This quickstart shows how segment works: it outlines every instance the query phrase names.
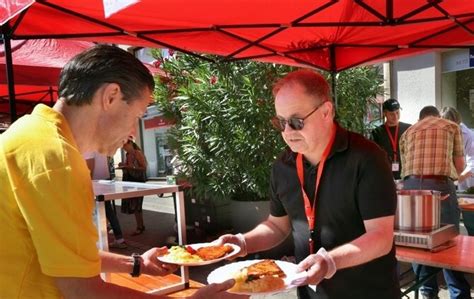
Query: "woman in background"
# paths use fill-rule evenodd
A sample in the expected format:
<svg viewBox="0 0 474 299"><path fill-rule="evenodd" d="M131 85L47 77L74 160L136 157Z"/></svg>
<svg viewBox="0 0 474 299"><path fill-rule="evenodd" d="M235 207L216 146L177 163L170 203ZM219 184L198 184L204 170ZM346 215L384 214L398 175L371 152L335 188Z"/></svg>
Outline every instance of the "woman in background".
<svg viewBox="0 0 474 299"><path fill-rule="evenodd" d="M123 149L126 153L125 163L119 163L119 168L123 169L123 181L142 182L146 182L146 174L147 162L145 157L140 148L133 140L129 139L123 146ZM143 196L125 199L127 200L122 200L121 212L128 214L134 214L137 225L135 232L132 233L132 236L141 234L145 229L143 221L143 214L142 210L143 200Z"/></svg>
<svg viewBox="0 0 474 299"><path fill-rule="evenodd" d="M472 176L474 172L474 132L465 125L462 121L461 115L455 108L451 107L444 107L441 111L441 117L452 121L459 125L461 129L463 139L465 159L466 163L466 167L458 178L458 190L463 191L469 188L474 186L474 179Z"/></svg>

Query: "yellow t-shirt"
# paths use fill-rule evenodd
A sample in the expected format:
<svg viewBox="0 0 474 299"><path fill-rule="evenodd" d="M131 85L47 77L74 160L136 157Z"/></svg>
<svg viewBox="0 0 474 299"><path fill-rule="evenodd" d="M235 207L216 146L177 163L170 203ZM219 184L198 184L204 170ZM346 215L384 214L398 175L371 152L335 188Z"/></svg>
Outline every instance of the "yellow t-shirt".
<svg viewBox="0 0 474 299"><path fill-rule="evenodd" d="M87 166L79 151L69 127L63 115L44 105L38 105L31 114L18 119L4 134L0 135L0 218L3 222L0 226L0 298L60 298L61 294L54 284L52 277L91 277L100 274L100 260L97 247L98 233L92 221L92 215L94 204L92 187Z"/></svg>

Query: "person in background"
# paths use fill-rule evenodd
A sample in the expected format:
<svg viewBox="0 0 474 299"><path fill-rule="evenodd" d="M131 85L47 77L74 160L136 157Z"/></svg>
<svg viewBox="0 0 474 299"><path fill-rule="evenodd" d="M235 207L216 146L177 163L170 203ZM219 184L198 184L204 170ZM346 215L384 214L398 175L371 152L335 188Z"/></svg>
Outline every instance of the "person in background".
<svg viewBox="0 0 474 299"><path fill-rule="evenodd" d="M385 101L382 106L385 122L373 130L370 138L387 152L389 162L391 165L393 176L396 180L400 179L400 172L402 167L400 160L399 140L401 135L410 127L410 124L404 123L399 121L400 117L400 103L395 99L392 98Z"/></svg>
<svg viewBox="0 0 474 299"><path fill-rule="evenodd" d="M177 266L159 262L157 256L166 253L166 248L153 248L140 255L128 256L97 250L98 232L93 222L94 196L89 170L82 155L87 152L98 152L105 155L112 155L123 145L150 103L154 85L153 77L145 66L131 54L117 47L106 45L97 45L76 56L64 66L60 74L58 90L59 98L52 108L42 104L37 105L31 114L25 115L13 123L0 137L0 213L2 242L0 248L0 298L164 298L103 281L99 273L129 273L134 277L144 274L164 276L175 271ZM212 284L198 290L192 298L226 298L223 291L235 284L232 279L219 284Z"/></svg>
<svg viewBox="0 0 474 299"><path fill-rule="evenodd" d="M145 157L140 148L132 139L128 139L126 143L123 145L123 149L126 153L125 163L120 162L118 166L123 170L123 181L142 182L146 182L146 174L147 162ZM136 230L131 234L134 236L142 234L145 229L143 218L143 213L142 209L143 203L143 196L141 196L125 199L127 200L122 200L121 211L127 214L134 214L136 221Z"/></svg>
<svg viewBox="0 0 474 299"><path fill-rule="evenodd" d="M466 166L462 173L458 176L458 190L464 191L470 187L474 186L474 178L472 177L474 170L474 132L465 125L462 121L461 115L455 108L451 107L444 107L441 112L441 117L445 119L451 120L460 126L463 139L464 150Z"/></svg>
<svg viewBox="0 0 474 299"><path fill-rule="evenodd" d="M277 82L273 90L276 115L271 122L281 134L288 147L274 163L271 174L270 203L270 216L250 232L235 235L227 234L217 240L221 243L230 242L239 245L242 249L240 256L272 248L284 241L289 233L293 234L298 271L307 271L307 277L301 281L298 290L298 298L349 298L378 299L401 298L396 267L395 248L393 240L394 218L396 207L396 192L391 170L384 151L374 143L360 135L343 129L334 121L335 109L331 98L329 85L321 75L311 70L299 70L290 73Z"/></svg>
<svg viewBox="0 0 474 299"><path fill-rule="evenodd" d="M449 195L447 199L441 201L441 224L454 224L459 228L460 215L454 182L464 169L464 154L460 127L454 122L441 118L438 109L433 106L426 106L420 112L418 122L407 129L400 139L400 149L403 166L402 175L404 177L403 190L436 190ZM443 269L443 274L448 286L450 298L470 298L470 286L462 272ZM438 284L435 276L424 283L420 290L423 298L438 298ZM424 279L436 272L436 268L421 265L413 264L413 269L420 279Z"/></svg>
<svg viewBox="0 0 474 299"><path fill-rule="evenodd" d="M99 153L95 152L90 152L83 155L86 161L87 165L91 172L92 180L110 180L110 173L109 168L108 157ZM114 241L108 244L109 248L113 248L124 249L128 247L123 237L121 228L120 223L114 210L112 207L112 202L108 200L104 201L106 217L109 222L114 235Z"/></svg>

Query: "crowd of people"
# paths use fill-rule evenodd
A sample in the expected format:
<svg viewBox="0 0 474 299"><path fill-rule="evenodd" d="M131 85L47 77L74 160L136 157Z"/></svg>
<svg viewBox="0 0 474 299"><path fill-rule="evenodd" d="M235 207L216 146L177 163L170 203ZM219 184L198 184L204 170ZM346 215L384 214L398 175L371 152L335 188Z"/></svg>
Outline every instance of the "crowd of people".
<svg viewBox="0 0 474 299"><path fill-rule="evenodd" d="M471 160L473 155L472 142L474 134L466 125L462 124L460 114L454 107L444 107L441 114L435 106L426 106L421 109L418 122L413 125L400 122L400 103L395 99L388 99L383 104L384 124L374 129L370 138L386 151L388 160L392 167L393 176L395 180L402 180L400 184L404 190L436 190L449 195L447 199L441 202L441 224L454 224L459 230L460 212L457 199L456 190L462 191L472 185L472 164ZM448 286L450 298L470 298L470 286L462 272L443 269L444 277ZM435 276L423 283L421 290L422 298L438 298L439 287ZM422 281L437 272L436 268L413 264L413 270ZM455 186L454 181L458 181L458 187Z"/></svg>
<svg viewBox="0 0 474 299"><path fill-rule="evenodd" d="M441 115L434 106L422 108L418 123L411 125L400 122L400 104L395 98L383 102L384 124L376 128L369 139L341 127L335 118L335 108L328 83L319 73L309 70L297 70L280 79L273 88L275 116L271 121L282 137L287 146L270 169L270 216L245 234L225 234L216 239L218 243L235 243L241 248L240 257L275 247L292 234L297 270L308 274L298 283L298 298L401 298L394 240L394 216L396 212L396 187L393 179L403 179L403 189L430 189L449 193L450 197L442 203L441 222L459 225L459 209L456 198L454 181L459 180L469 186L472 172L472 132L462 123L458 112L453 108L443 109ZM93 197L91 179L110 179L107 160L121 146L126 153L125 161L117 166L123 170L123 180L145 183L147 163L144 154L131 138L137 121L150 103L154 82L148 70L132 55L114 46L98 45L76 56L63 69L60 76L59 98L53 108L38 104L31 114L16 121L0 138L0 178L4 196L0 208L4 224L0 229L3 238L0 254L3 269L0 273L0 298L44 297L53 298L139 298L158 297L105 282L98 276L102 272L130 273L134 277L143 274L163 276L175 272L177 266L160 262L156 257L166 251L165 247L153 248L140 255L127 256L97 250L98 234L92 221ZM452 298L470 298L470 287L462 273L445 269L444 274ZM131 235L142 234L145 230L141 197L122 201L121 212L135 215L136 229ZM222 283L205 286L193 294L192 298L227 298L226 290L235 283L230 279ZM116 247L126 243L112 206L108 204L105 211L114 233ZM427 298L436 298L438 289L435 279L424 283L421 294ZM414 264L415 271L422 277L428 276L434 269Z"/></svg>

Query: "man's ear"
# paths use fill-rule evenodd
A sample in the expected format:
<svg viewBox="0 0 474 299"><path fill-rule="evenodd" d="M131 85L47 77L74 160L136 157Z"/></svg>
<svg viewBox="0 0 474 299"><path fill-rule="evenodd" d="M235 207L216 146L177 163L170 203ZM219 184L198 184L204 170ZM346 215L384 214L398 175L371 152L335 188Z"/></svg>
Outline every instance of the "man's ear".
<svg viewBox="0 0 474 299"><path fill-rule="evenodd" d="M102 87L102 91L100 94L102 106L104 110L108 110L114 105L120 101L122 101L122 94L120 86L116 83L107 83Z"/></svg>
<svg viewBox="0 0 474 299"><path fill-rule="evenodd" d="M323 109L323 115L325 118L329 117L333 118L333 114L334 108L332 104L332 102L328 101L326 101L323 105L327 103L329 103L329 107L323 107L324 111Z"/></svg>

